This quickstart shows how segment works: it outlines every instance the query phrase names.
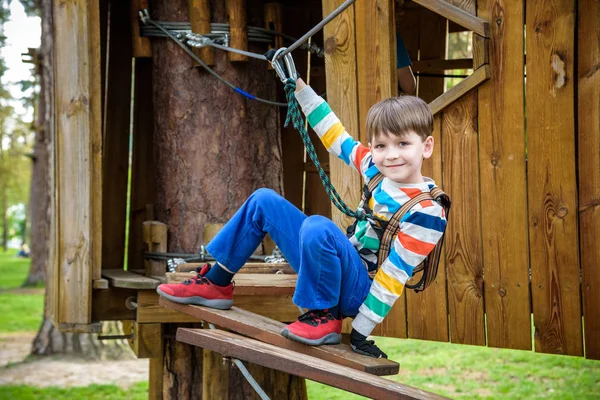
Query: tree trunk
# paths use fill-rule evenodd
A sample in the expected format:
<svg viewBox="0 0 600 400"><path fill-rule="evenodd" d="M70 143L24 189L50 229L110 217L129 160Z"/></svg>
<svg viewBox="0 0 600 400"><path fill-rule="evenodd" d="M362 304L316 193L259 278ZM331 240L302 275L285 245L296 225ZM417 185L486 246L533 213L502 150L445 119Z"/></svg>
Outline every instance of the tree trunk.
<svg viewBox="0 0 600 400"><path fill-rule="evenodd" d="M197 252L203 242L203 232L206 224L225 223L255 189L262 187L268 187L282 193L283 177L278 108L247 99L236 93L202 69L192 69L193 61L174 43L166 39L153 40L153 77L155 116L155 150L157 170L157 219L167 224L169 229L168 252ZM202 390L198 390L197 376L202 376L202 357L190 346L168 340L165 345L163 391L167 398L178 399L200 398ZM265 62L252 59L246 62L229 63L226 53L216 50L215 55L215 71L238 87L260 97L272 100L276 99L277 81ZM163 0L153 2L153 18L163 21L188 21L187 0ZM247 0L247 25L263 26L262 1ZM225 1L211 0L212 22L226 22ZM239 386L225 398L243 398L243 394L253 391L249 387L242 390ZM249 44L249 50L261 53L267 49ZM194 368L174 368L183 365Z"/></svg>
<svg viewBox="0 0 600 400"><path fill-rule="evenodd" d="M46 129L51 129L49 122L50 117L46 111L52 109L49 98L52 89L49 85L51 81L47 68L40 68L39 74L40 88L37 107L37 112L36 135L33 154L33 167L30 192L29 210L31 214L31 232L30 236L31 264L29 274L23 286L35 286L39 283L44 282L47 259L49 252L49 241L48 234L50 227L49 211L50 199L50 191L48 186L49 178L49 168L48 145ZM46 53L50 34L42 35L43 44L40 53Z"/></svg>
<svg viewBox="0 0 600 400"><path fill-rule="evenodd" d="M2 243L2 247L5 253L7 251L8 233L8 222L7 207L6 190L6 186L3 186L0 194L1 198L1 205L3 225Z"/></svg>

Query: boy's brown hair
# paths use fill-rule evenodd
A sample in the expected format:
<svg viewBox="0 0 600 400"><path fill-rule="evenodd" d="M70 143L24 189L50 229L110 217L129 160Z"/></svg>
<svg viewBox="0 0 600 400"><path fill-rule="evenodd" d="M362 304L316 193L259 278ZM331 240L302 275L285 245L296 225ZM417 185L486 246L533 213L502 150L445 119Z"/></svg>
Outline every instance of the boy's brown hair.
<svg viewBox="0 0 600 400"><path fill-rule="evenodd" d="M388 132L397 136L401 136L411 130L418 134L424 142L433 132L433 116L430 108L427 103L418 97L414 96L400 96L382 100L371 107L367 114L366 121L366 126L370 143L378 135L383 132Z"/></svg>

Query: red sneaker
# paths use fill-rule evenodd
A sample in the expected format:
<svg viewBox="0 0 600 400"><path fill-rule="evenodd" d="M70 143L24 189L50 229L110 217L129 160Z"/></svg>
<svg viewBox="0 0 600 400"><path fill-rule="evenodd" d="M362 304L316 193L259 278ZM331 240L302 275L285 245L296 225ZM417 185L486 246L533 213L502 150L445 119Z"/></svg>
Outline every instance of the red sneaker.
<svg viewBox="0 0 600 400"><path fill-rule="evenodd" d="M218 309L229 309L233 304L233 283L223 287L214 284L204 276L210 268L209 263L202 267L197 275L181 283L171 284L160 284L156 291L162 296L172 301L179 303L200 305Z"/></svg>
<svg viewBox="0 0 600 400"><path fill-rule="evenodd" d="M281 331L281 335L289 339L313 346L327 344L339 344L341 340L342 319L337 319L327 310L312 310L300 316L297 321L289 325Z"/></svg>

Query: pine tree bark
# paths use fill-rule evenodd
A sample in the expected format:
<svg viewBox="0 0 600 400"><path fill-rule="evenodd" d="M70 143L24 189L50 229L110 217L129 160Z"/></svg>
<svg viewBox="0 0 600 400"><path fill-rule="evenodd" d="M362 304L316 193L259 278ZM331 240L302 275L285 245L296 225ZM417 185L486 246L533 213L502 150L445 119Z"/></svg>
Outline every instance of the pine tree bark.
<svg viewBox="0 0 600 400"><path fill-rule="evenodd" d="M157 172L156 217L169 227L168 251L177 252L197 252L203 242L204 227L208 224L226 223L252 192L261 187L267 187L281 193L283 189L283 177L278 108L247 99L234 92L205 71L192 68L194 62L174 43L166 39L153 40L153 72L155 131L154 137ZM165 343L163 394L168 399L192 399L201 397L202 360L198 349L167 339ZM251 59L241 63L230 63L225 52L215 51L215 71L238 87L260 97L275 101L278 82L264 61ZM153 2L153 18L157 20L183 22L188 20L187 0L163 0ZM229 399L241 399L253 391L247 382L240 380L233 367L229 367L231 382L239 382L234 389L220 395ZM247 25L263 26L262 1L247 0ZM225 1L211 0L212 22L226 22ZM303 396L303 381L288 385L299 393ZM264 52L267 48L255 47L250 42L249 51ZM279 393L281 398L288 398L288 393ZM264 389L273 392L273 387Z"/></svg>

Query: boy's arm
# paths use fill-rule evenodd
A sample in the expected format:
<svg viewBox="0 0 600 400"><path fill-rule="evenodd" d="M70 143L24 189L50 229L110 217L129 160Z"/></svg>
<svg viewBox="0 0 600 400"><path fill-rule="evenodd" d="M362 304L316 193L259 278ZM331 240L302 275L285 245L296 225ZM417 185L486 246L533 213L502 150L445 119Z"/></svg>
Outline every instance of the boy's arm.
<svg viewBox="0 0 600 400"><path fill-rule="evenodd" d="M354 329L364 336L370 335L375 326L383 321L396 300L402 293L406 282L412 275L414 270L425 258L431 252L442 236L446 226L446 220L442 206L433 205L413 211L401 222L398 234L394 239L393 246L387 259L383 262L374 279L369 293L365 301L359 308L359 312L352 325Z"/></svg>
<svg viewBox="0 0 600 400"><path fill-rule="evenodd" d="M336 155L347 164L362 174L368 169L371 158L371 154L368 148L352 138L346 131L344 127L324 99L317 95L311 87L305 84L301 78L296 80L296 97L310 125L314 130L327 150Z"/></svg>

